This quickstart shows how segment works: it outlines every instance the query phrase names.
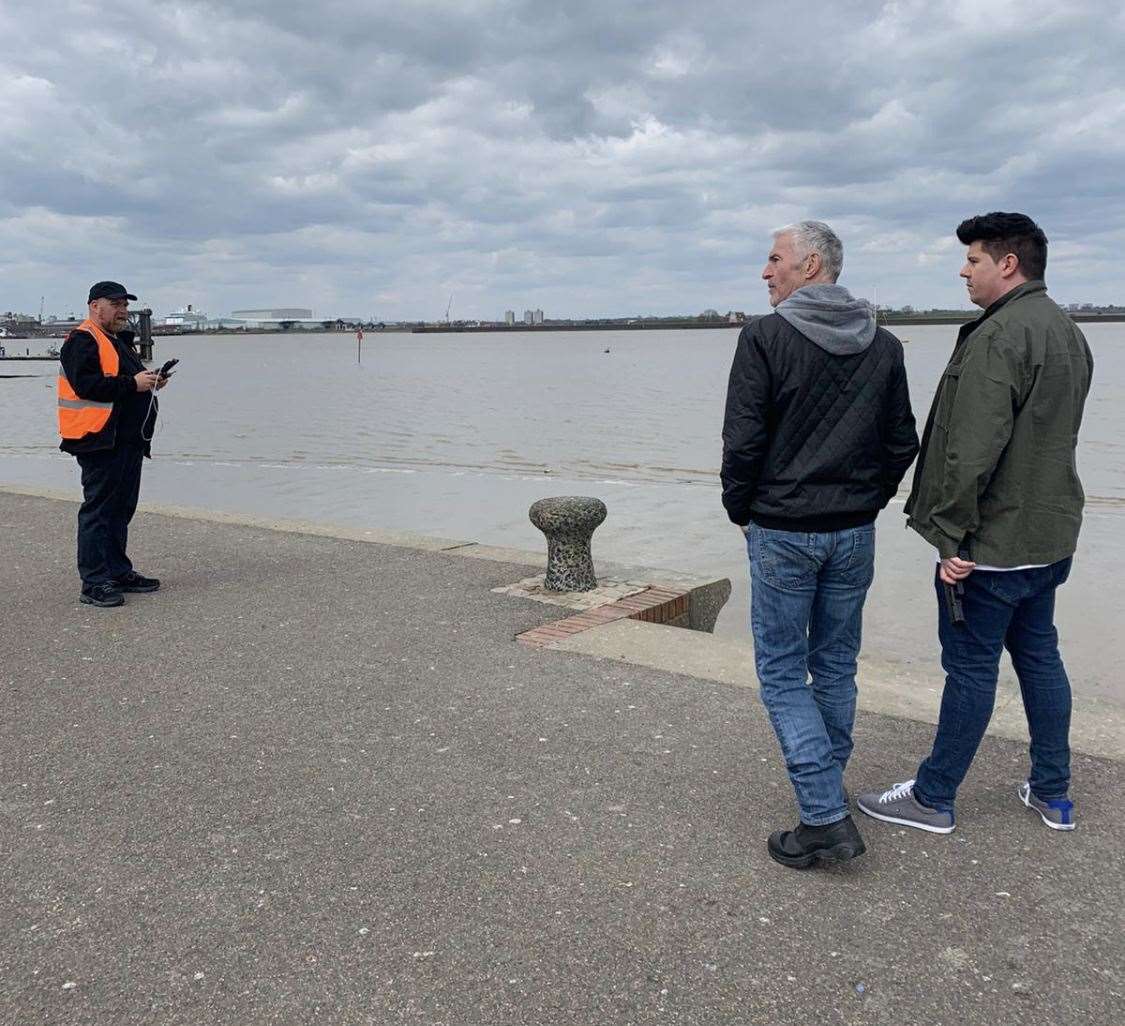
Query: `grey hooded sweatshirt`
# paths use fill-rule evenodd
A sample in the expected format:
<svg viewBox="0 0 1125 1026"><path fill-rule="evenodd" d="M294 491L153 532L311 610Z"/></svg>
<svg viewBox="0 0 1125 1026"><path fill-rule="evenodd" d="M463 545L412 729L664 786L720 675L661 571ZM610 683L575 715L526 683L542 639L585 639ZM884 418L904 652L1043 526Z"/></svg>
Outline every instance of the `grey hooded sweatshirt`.
<svg viewBox="0 0 1125 1026"><path fill-rule="evenodd" d="M857 354L866 350L874 339L876 328L874 310L865 300L854 298L846 288L837 284L818 283L800 288L776 306L775 312L794 328L829 353L840 356Z"/></svg>

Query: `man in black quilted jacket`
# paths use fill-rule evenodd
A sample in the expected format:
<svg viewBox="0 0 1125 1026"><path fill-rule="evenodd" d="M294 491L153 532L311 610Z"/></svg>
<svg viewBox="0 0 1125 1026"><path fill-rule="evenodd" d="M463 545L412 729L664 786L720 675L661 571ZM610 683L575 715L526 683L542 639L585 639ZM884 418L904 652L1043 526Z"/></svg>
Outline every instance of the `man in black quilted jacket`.
<svg viewBox="0 0 1125 1026"><path fill-rule="evenodd" d="M836 283L842 267L842 243L827 224L805 220L777 231L763 274L775 312L752 321L741 331L730 374L723 432L722 482L725 511L746 536L751 569L751 622L761 694L776 733L797 798L801 821L794 830L773 832L768 840L768 852L778 863L798 868L851 859L864 852L864 843L849 813L843 773L851 752L863 604L874 574L875 518L893 496L919 448L899 340L876 324L872 308Z"/></svg>

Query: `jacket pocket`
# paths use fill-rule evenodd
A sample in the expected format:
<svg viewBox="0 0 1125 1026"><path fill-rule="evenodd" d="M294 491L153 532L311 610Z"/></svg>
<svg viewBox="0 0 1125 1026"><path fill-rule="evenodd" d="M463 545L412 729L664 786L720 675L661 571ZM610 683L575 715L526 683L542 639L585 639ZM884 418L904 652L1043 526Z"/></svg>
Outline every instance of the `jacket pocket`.
<svg viewBox="0 0 1125 1026"><path fill-rule="evenodd" d="M946 431L952 418L952 411L955 403L962 367L958 364L947 368L940 382L935 411L935 425Z"/></svg>

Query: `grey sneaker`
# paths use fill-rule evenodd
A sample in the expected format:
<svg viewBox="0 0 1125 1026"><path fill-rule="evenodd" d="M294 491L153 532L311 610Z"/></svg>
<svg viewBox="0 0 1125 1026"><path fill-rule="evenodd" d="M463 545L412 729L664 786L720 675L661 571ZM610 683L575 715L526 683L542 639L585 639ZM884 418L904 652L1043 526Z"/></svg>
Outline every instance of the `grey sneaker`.
<svg viewBox="0 0 1125 1026"><path fill-rule="evenodd" d="M887 791L862 793L857 799L857 807L867 815L883 821L912 827L936 833L947 834L953 832L955 825L953 813L931 809L921 804L913 796L913 786L916 781L912 779L895 785Z"/></svg>
<svg viewBox="0 0 1125 1026"><path fill-rule="evenodd" d="M1074 830L1076 826L1073 815L1073 803L1066 798L1044 801L1040 799L1031 791L1029 782L1025 781L1019 788L1019 797L1024 805L1037 812L1048 827L1055 830L1067 831Z"/></svg>

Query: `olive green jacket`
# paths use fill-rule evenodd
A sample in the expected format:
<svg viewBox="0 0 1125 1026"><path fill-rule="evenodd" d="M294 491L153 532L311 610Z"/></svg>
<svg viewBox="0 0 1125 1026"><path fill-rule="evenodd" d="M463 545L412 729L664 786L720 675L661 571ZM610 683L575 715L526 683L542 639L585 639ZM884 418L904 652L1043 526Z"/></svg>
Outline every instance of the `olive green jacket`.
<svg viewBox="0 0 1125 1026"><path fill-rule="evenodd" d="M961 553L978 563L999 567L1053 563L1074 554L1085 500L1075 463L1077 438L1094 363L1085 338L1071 319L1047 296L1043 281L1028 281L997 300L977 320L964 325L938 387L923 436L911 492L905 507L909 525L936 548L943 559Z"/></svg>

